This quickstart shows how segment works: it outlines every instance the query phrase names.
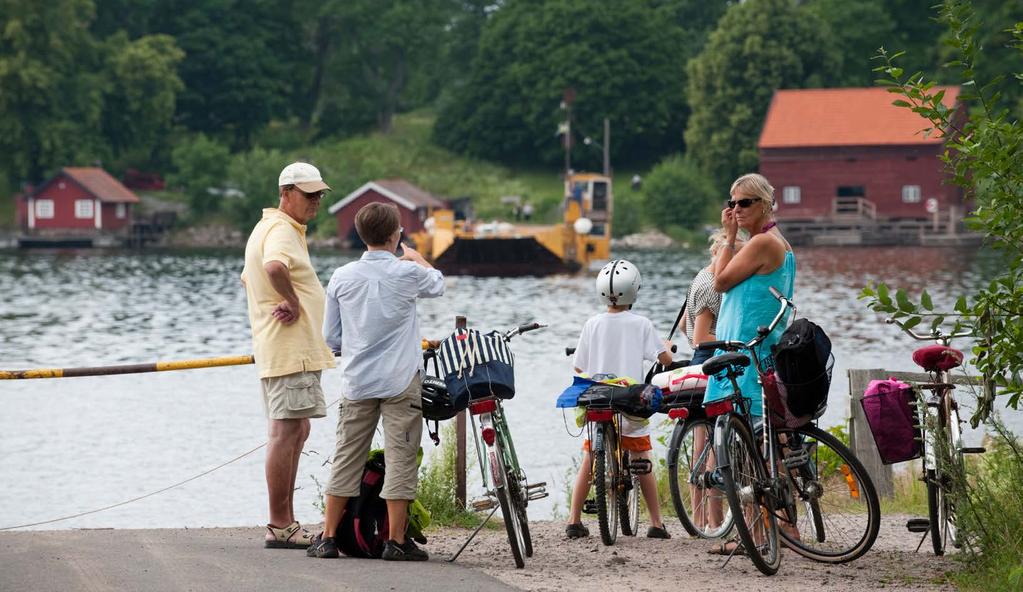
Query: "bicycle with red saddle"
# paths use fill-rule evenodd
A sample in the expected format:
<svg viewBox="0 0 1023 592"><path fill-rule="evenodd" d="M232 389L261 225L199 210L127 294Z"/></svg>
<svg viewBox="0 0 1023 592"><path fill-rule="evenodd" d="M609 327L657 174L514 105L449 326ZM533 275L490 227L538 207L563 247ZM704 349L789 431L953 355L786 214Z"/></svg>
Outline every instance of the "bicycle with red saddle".
<svg viewBox="0 0 1023 592"><path fill-rule="evenodd" d="M965 479L965 454L986 452L983 447L964 447L962 436L962 424L950 372L963 364L963 353L949 345L953 339L970 336L970 333L954 332L946 335L937 327L928 334L918 334L899 320L888 318L885 323L896 325L912 338L919 341L935 341L934 345L925 346L914 351L912 358L915 363L931 375L931 382L913 384L919 391L929 391L929 395L918 402L917 410L923 448L923 479L926 485L928 505L928 518L910 520L906 527L913 532L923 532L925 539L929 533L935 555L943 555L949 544L958 548L962 544L958 538L956 496L955 487Z"/></svg>

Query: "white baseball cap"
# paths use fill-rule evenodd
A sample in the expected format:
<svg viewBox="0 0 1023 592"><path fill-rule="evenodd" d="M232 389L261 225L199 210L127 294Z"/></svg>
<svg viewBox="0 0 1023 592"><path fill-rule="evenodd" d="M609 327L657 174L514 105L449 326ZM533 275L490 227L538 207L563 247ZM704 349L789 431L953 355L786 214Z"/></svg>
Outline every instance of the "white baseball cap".
<svg viewBox="0 0 1023 592"><path fill-rule="evenodd" d="M279 186L294 185L303 192L308 193L312 193L331 190L329 186L323 182L320 172L316 167L310 164L302 162L295 162L285 167L280 174L279 179Z"/></svg>

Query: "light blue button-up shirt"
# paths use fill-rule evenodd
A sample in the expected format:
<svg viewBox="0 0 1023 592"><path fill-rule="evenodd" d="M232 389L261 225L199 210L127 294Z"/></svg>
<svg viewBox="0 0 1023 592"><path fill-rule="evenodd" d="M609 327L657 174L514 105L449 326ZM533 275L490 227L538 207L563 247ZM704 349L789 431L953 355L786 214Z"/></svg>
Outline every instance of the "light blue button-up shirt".
<svg viewBox="0 0 1023 592"><path fill-rule="evenodd" d="M400 260L391 252L377 250L364 253L360 260L349 263L335 270L326 289L327 298L323 332L327 345L347 362L343 372L342 393L346 399L388 398L401 394L418 371L422 361L420 330L416 307L417 299L440 297L444 291L443 275L437 269L429 269L410 261Z"/></svg>

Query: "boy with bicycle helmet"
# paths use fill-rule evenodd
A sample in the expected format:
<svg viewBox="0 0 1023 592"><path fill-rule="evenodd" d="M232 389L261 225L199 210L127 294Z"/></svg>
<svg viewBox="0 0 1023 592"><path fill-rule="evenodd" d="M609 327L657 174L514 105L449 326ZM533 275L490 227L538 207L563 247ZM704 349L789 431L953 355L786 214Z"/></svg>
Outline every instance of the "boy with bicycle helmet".
<svg viewBox="0 0 1023 592"><path fill-rule="evenodd" d="M626 260L615 260L608 263L598 274L596 281L596 291L600 299L607 307L606 312L591 317L584 325L576 348L574 362L575 372L591 375L612 373L618 377L642 378L644 374L644 361L657 361L665 365L672 363L671 343L659 339L650 320L631 311L640 287L641 276L637 267ZM570 538L586 537L590 534L581 521L582 508L592 480L592 457L589 440L585 440L583 458L572 493L571 508L565 534ZM621 428L621 446L635 458L648 458L651 448L649 420L624 416ZM651 538L671 538L661 521L655 478L653 472L640 476L640 486L650 514L652 525L646 534Z"/></svg>

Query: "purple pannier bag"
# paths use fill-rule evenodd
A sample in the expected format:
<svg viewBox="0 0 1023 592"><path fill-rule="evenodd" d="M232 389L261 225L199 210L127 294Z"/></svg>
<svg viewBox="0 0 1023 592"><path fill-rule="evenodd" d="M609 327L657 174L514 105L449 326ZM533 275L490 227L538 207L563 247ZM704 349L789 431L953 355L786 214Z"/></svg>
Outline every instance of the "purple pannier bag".
<svg viewBox="0 0 1023 592"><path fill-rule="evenodd" d="M907 461L921 456L921 434L915 409L915 393L910 386L893 378L883 380L874 380L870 382L861 401L865 416L883 464L890 464Z"/></svg>

